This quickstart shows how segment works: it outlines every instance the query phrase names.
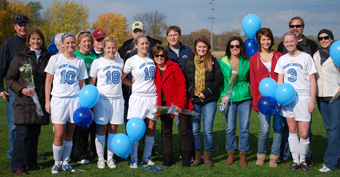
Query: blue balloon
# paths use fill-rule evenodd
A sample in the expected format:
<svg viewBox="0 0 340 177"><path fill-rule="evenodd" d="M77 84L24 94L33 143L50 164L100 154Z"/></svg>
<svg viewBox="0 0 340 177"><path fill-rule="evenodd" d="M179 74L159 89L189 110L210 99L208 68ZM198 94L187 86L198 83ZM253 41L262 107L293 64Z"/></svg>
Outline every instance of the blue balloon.
<svg viewBox="0 0 340 177"><path fill-rule="evenodd" d="M257 105L260 112L265 115L274 115L278 113L280 109L277 102L273 97L268 96L264 96L260 98Z"/></svg>
<svg viewBox="0 0 340 177"><path fill-rule="evenodd" d="M80 127L88 128L91 123L92 123L93 119L93 114L91 110L89 108L85 107L81 107L77 109L76 110L73 114L73 119L76 125L78 125Z"/></svg>
<svg viewBox="0 0 340 177"><path fill-rule="evenodd" d="M130 138L125 134L119 133L115 135L111 142L107 142L112 144L111 145L111 146L114 153L120 157L124 159L126 159L129 155L131 153L132 145Z"/></svg>
<svg viewBox="0 0 340 177"><path fill-rule="evenodd" d="M296 95L296 92L294 88L291 84L287 83L283 83L279 85L278 85L275 91L275 98L278 103L282 105L286 105L291 103L295 99Z"/></svg>
<svg viewBox="0 0 340 177"><path fill-rule="evenodd" d="M55 44L54 43L50 44L47 48L47 50L53 54L59 53L58 52L58 50Z"/></svg>
<svg viewBox="0 0 340 177"><path fill-rule="evenodd" d="M258 44L256 40L254 39L247 38L244 42L246 50L246 51L248 58L249 58L255 54L258 50Z"/></svg>
<svg viewBox="0 0 340 177"><path fill-rule="evenodd" d="M126 129L128 135L134 143L138 141L144 136L146 128L146 126L144 122L145 121L140 118L136 117L133 117L127 122Z"/></svg>
<svg viewBox="0 0 340 177"><path fill-rule="evenodd" d="M337 41L333 43L330 48L330 55L333 60L333 61L336 65L340 66L340 41Z"/></svg>
<svg viewBox="0 0 340 177"><path fill-rule="evenodd" d="M274 98L275 96L275 92L276 88L278 85L276 81L274 79L270 78L266 78L262 79L259 85L259 90L262 96L269 96Z"/></svg>
<svg viewBox="0 0 340 177"><path fill-rule="evenodd" d="M256 33L261 27L261 22L258 16L253 14L249 14L243 19L242 23L242 27L244 32L248 38L253 39L255 38L256 34Z"/></svg>
<svg viewBox="0 0 340 177"><path fill-rule="evenodd" d="M80 105L83 107L91 108L96 105L99 99L99 92L97 88L95 86L91 85L86 85L81 89L79 93L79 97Z"/></svg>

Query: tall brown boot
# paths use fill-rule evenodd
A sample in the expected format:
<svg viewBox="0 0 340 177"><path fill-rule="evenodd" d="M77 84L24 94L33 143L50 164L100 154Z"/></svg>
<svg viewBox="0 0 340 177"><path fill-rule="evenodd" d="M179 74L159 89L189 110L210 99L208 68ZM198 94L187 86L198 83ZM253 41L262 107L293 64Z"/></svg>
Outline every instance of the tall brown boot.
<svg viewBox="0 0 340 177"><path fill-rule="evenodd" d="M278 164L277 165L277 161L279 157L279 156L272 154L271 153L270 158L269 167L277 168Z"/></svg>
<svg viewBox="0 0 340 177"><path fill-rule="evenodd" d="M213 167L212 156L213 152L211 151L204 151L204 165L207 167Z"/></svg>
<svg viewBox="0 0 340 177"><path fill-rule="evenodd" d="M264 154L257 154L257 158L256 165L261 166L265 163L265 161L266 155Z"/></svg>
<svg viewBox="0 0 340 177"><path fill-rule="evenodd" d="M194 160L191 164L191 167L195 167L199 165L201 162L201 157L202 155L200 150L196 150L195 152L195 156Z"/></svg>
<svg viewBox="0 0 340 177"><path fill-rule="evenodd" d="M247 152L240 152L240 167L246 167L247 165Z"/></svg>
<svg viewBox="0 0 340 177"><path fill-rule="evenodd" d="M225 160L225 165L229 165L228 166L232 165L233 162L235 158L235 150L231 150L233 151L227 151L228 155L228 157L226 161Z"/></svg>

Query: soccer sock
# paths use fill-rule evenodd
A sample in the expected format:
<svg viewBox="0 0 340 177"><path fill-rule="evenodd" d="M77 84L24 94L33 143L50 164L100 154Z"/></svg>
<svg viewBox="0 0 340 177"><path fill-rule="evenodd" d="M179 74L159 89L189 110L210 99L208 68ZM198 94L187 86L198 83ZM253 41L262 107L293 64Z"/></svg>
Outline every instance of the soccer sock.
<svg viewBox="0 0 340 177"><path fill-rule="evenodd" d="M146 158L150 157L151 155L152 149L155 141L154 140L154 136L152 137L145 135L145 145L143 155L143 159Z"/></svg>
<svg viewBox="0 0 340 177"><path fill-rule="evenodd" d="M132 145L131 156L131 160L134 160L137 164L138 162L138 149L139 141L135 142L133 142Z"/></svg>
<svg viewBox="0 0 340 177"><path fill-rule="evenodd" d="M298 133L289 133L288 141L289 143L290 150L292 155L293 161L294 162L299 164L299 140L297 134Z"/></svg>
<svg viewBox="0 0 340 177"><path fill-rule="evenodd" d="M72 141L64 141L64 145L62 159L63 165L67 165L70 159L70 156L72 149L73 144Z"/></svg>
<svg viewBox="0 0 340 177"><path fill-rule="evenodd" d="M116 134L114 134L108 133L107 146L107 161L111 160L113 157L114 153L112 149L111 143L113 139Z"/></svg>
<svg viewBox="0 0 340 177"><path fill-rule="evenodd" d="M102 160L104 159L104 155L105 139L105 135L100 135L96 134L95 143L97 153L98 157L98 160Z"/></svg>
<svg viewBox="0 0 340 177"><path fill-rule="evenodd" d="M309 138L305 139L305 140L301 138L300 137L299 147L300 163L303 162L305 162L305 158L308 151L309 145Z"/></svg>
<svg viewBox="0 0 340 177"><path fill-rule="evenodd" d="M53 151L53 156L55 161L55 165L59 166L61 163L61 158L63 151L63 147L64 149L63 145L61 146L55 146L54 143L52 147Z"/></svg>

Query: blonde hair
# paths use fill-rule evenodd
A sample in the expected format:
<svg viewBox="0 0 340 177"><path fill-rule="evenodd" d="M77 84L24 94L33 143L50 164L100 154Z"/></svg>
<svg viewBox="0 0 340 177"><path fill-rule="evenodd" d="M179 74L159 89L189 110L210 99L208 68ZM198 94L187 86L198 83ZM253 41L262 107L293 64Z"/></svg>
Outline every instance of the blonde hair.
<svg viewBox="0 0 340 177"><path fill-rule="evenodd" d="M105 48L107 42L111 42L115 43L116 47L117 45L117 40L113 37L105 37L103 41L103 47Z"/></svg>
<svg viewBox="0 0 340 177"><path fill-rule="evenodd" d="M138 44L139 40L140 39L144 37L147 38L148 41L148 39L146 35L142 34L140 35L139 35L133 40L134 46L132 50L128 50L127 53L128 54L135 50L136 49L135 45ZM149 44L149 41L148 42Z"/></svg>
<svg viewBox="0 0 340 177"><path fill-rule="evenodd" d="M86 37L89 37L91 41L91 49L94 43L94 39L92 35L89 31L82 31L80 32L76 35L76 44L77 50L80 50L79 43L80 45L81 40Z"/></svg>

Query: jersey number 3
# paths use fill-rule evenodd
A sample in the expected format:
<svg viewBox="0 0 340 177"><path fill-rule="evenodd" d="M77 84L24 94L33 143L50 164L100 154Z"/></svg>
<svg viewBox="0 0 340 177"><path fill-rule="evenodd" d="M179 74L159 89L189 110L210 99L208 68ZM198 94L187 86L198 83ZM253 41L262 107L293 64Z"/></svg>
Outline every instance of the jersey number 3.
<svg viewBox="0 0 340 177"><path fill-rule="evenodd" d="M290 69L286 72L291 75L290 76L289 78L288 76L288 80L291 82L295 82L297 79L297 73L295 69Z"/></svg>

